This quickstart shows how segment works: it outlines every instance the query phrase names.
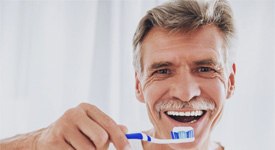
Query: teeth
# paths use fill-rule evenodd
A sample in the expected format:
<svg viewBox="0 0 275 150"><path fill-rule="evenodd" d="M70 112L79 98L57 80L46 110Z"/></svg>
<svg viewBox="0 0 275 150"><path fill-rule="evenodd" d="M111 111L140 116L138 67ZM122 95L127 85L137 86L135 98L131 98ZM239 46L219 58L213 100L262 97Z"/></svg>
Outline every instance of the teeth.
<svg viewBox="0 0 275 150"><path fill-rule="evenodd" d="M197 111L197 116L201 116L203 113L203 111Z"/></svg>
<svg viewBox="0 0 275 150"><path fill-rule="evenodd" d="M171 111L167 111L167 115L174 116L200 116L204 113L203 112L202 110L197 110L195 111L191 111L181 112Z"/></svg>

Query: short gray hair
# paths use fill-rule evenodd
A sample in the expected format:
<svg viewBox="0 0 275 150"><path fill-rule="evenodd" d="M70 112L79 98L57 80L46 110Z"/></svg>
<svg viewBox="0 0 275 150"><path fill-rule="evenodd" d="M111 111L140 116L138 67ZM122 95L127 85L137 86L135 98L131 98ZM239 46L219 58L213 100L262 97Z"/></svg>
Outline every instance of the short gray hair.
<svg viewBox="0 0 275 150"><path fill-rule="evenodd" d="M224 49L225 63L229 63L230 48L235 35L235 31L233 19L233 14L230 6L227 0L174 0L158 6L148 11L146 15L140 21L133 38L133 62L134 68L136 72L143 72L142 64L141 47L143 40L150 30L154 27L160 27L168 30L174 32L190 32L195 30L205 25L209 24L213 24L223 33L224 39Z"/></svg>

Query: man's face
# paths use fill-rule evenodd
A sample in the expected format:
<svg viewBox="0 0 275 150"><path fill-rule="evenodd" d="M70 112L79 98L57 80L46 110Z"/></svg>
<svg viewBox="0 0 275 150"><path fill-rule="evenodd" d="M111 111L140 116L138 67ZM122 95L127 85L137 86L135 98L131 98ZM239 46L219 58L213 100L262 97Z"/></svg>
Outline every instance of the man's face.
<svg viewBox="0 0 275 150"><path fill-rule="evenodd" d="M170 147L174 148L178 148L182 146L191 148L208 143L208 139L210 132L221 116L225 99L230 97L232 90L231 86L234 85L234 81L235 65L226 72L223 49L223 40L222 35L216 27L212 25L207 25L191 33L172 33L164 29L155 27L148 33L142 43L142 55L143 73L136 73L136 95L139 100L146 103L149 117L154 127L154 136L161 138L171 138L170 133L175 126L190 126L194 128L195 136L195 142L183 144L171 144Z"/></svg>

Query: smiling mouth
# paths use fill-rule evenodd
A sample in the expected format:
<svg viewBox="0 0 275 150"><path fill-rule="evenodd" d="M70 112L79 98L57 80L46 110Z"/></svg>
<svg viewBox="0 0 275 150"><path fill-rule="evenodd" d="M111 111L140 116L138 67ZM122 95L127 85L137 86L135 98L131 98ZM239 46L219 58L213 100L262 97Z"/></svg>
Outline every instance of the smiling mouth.
<svg viewBox="0 0 275 150"><path fill-rule="evenodd" d="M187 111L183 112L175 111L166 111L165 114L170 118L176 121L183 123L194 123L196 122L206 114L206 111L204 110L196 110L192 111Z"/></svg>

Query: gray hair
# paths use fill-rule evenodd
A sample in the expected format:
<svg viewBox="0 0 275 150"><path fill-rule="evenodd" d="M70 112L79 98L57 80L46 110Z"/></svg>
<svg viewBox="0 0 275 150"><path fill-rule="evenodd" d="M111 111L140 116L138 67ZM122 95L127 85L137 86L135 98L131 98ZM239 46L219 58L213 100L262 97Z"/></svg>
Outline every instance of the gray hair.
<svg viewBox="0 0 275 150"><path fill-rule="evenodd" d="M133 56L133 64L136 72L143 72L142 64L141 47L143 40L150 30L154 27L159 27L163 28L172 32L189 32L194 31L202 26L210 24L214 24L223 34L224 42L224 60L226 64L230 63L229 60L233 56L229 56L232 51L229 51L230 48L235 35L235 31L233 19L233 14L229 4L227 0L174 0L158 6L148 11L146 15L141 19L134 35L133 42L133 49L134 47Z"/></svg>

